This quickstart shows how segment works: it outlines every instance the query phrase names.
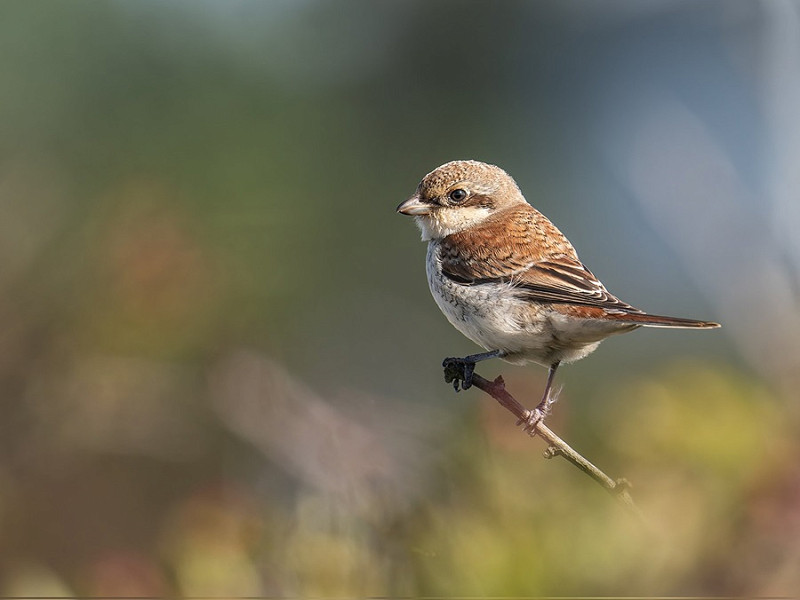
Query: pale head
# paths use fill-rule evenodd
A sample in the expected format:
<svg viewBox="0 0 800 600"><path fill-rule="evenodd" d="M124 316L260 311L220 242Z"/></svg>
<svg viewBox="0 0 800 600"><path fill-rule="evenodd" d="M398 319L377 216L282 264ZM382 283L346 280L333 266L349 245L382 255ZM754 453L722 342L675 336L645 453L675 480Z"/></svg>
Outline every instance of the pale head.
<svg viewBox="0 0 800 600"><path fill-rule="evenodd" d="M499 167L474 160L460 160L446 163L425 176L413 196L398 206L397 211L403 214L414 216L421 231L423 240L439 239L479 224L497 211L526 202L514 180Z"/></svg>

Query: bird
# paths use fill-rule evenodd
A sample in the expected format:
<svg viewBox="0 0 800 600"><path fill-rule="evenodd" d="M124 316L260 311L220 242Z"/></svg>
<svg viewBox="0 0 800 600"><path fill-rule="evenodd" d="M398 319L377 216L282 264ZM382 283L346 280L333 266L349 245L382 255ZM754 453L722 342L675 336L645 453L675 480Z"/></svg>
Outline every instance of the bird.
<svg viewBox="0 0 800 600"><path fill-rule="evenodd" d="M444 359L445 378L457 391L471 388L475 363L496 357L513 364L537 363L549 370L542 399L531 414L530 428L549 412L554 378L559 366L582 359L595 350L604 338L644 327L707 329L721 326L715 322L649 314L613 296L581 260L567 237L544 215L528 203L514 179L500 167L475 160L457 160L443 164L423 177L414 194L397 207L397 212L414 218L428 246L426 260L427 281L435 302L452 325L486 352Z"/></svg>

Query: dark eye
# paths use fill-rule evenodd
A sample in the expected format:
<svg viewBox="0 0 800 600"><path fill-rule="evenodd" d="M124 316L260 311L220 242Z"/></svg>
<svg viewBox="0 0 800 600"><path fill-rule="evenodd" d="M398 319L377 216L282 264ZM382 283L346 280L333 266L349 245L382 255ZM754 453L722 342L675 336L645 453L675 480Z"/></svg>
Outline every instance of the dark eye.
<svg viewBox="0 0 800 600"><path fill-rule="evenodd" d="M451 191L448 195L449 199L454 203L460 203L464 201L467 197L467 192L463 189L459 188Z"/></svg>

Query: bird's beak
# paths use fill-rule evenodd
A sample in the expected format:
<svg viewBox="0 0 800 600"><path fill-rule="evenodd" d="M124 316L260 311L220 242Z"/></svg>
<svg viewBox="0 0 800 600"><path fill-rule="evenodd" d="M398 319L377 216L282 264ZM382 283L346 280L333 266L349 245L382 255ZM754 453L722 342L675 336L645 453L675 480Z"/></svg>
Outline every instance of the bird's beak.
<svg viewBox="0 0 800 600"><path fill-rule="evenodd" d="M423 203L418 196L415 195L402 203L397 208L397 212L405 215L414 216L426 215L430 213L431 208L429 204Z"/></svg>

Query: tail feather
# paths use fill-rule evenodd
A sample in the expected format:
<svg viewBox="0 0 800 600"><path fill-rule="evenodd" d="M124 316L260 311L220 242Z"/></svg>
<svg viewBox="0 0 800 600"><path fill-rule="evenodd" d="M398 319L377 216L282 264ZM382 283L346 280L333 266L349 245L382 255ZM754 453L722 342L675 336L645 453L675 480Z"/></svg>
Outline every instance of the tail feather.
<svg viewBox="0 0 800 600"><path fill-rule="evenodd" d="M703 329L720 327L721 325L715 322L655 315L644 313L635 313L631 312L614 315L613 318L621 322L654 327L691 328L696 328Z"/></svg>

